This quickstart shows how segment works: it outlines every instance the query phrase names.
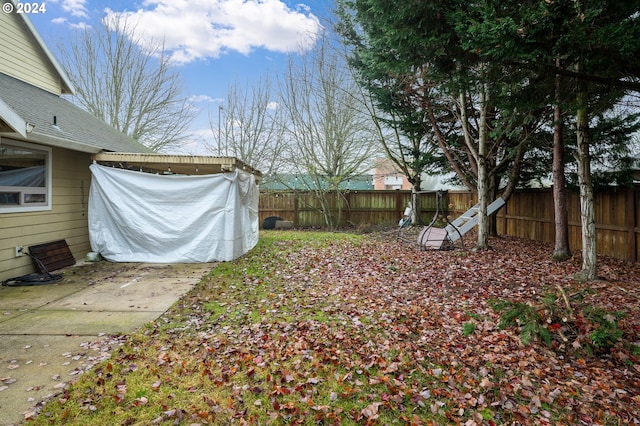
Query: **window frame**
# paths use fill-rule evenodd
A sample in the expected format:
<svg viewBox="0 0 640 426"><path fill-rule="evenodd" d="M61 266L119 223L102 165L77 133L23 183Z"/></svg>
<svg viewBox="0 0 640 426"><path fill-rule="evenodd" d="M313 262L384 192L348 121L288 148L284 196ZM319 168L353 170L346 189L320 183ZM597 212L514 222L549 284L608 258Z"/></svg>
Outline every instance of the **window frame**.
<svg viewBox="0 0 640 426"><path fill-rule="evenodd" d="M6 205L0 204L0 214L7 213L25 212L48 211L52 210L52 148L12 139L0 137L0 146L12 147L34 151L45 155L45 183L44 188L38 188L11 186L0 186L0 192L16 192L20 194L19 204L8 204ZM36 195L45 194L45 202L39 203L24 203L24 196L25 192Z"/></svg>

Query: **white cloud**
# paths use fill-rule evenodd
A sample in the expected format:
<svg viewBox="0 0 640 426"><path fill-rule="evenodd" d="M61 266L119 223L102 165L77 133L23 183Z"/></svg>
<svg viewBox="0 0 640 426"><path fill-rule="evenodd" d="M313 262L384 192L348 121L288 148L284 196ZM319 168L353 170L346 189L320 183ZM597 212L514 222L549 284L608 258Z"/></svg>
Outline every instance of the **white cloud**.
<svg viewBox="0 0 640 426"><path fill-rule="evenodd" d="M209 103L220 102L223 100L220 98L214 98L210 96L201 94L202 95L195 95L191 96L188 100L193 103Z"/></svg>
<svg viewBox="0 0 640 426"><path fill-rule="evenodd" d="M70 28L75 29L85 30L86 29L91 28L91 25L86 22L81 22L73 23L69 22L67 18L61 17L57 17L59 18L55 18L51 19L51 23L58 25L66 25Z"/></svg>
<svg viewBox="0 0 640 426"><path fill-rule="evenodd" d="M297 9L291 9L282 0L144 0L142 9L132 12L116 12L108 9L106 13L132 19L140 36L145 41L164 41L165 50L171 52L173 62L186 63L205 58L215 58L230 51L246 54L257 48L283 53L295 51L306 51L313 46L322 28L318 18L309 12L308 8L299 5Z"/></svg>
<svg viewBox="0 0 640 426"><path fill-rule="evenodd" d="M86 6L87 0L61 0L60 3L63 10L68 13L75 17L88 18L88 12Z"/></svg>
<svg viewBox="0 0 640 426"><path fill-rule="evenodd" d="M71 23L70 22L69 27L74 29L85 30L91 28L91 25L85 22L81 22L79 23Z"/></svg>

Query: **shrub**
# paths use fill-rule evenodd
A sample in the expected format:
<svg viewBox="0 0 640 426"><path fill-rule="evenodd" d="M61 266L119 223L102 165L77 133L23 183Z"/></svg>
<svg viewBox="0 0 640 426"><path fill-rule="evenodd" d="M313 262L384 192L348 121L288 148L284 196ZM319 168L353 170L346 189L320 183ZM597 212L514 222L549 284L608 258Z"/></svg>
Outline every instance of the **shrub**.
<svg viewBox="0 0 640 426"><path fill-rule="evenodd" d="M499 327L503 329L516 325L520 327L521 335L521 340L526 346L533 340L543 340L547 345L551 345L551 334L546 327L544 316L539 313L537 309L530 305L525 303L500 300L493 300L490 304L493 309L503 313L500 318Z"/></svg>
<svg viewBox="0 0 640 426"><path fill-rule="evenodd" d="M618 328L617 322L625 316L624 312L612 312L588 305L584 303L585 290L568 296L562 288L558 286L556 292L547 293L535 301L526 302L503 300L490 300L490 306L496 311L501 313L500 320L498 326L502 329L514 326L520 327L520 335L522 343L527 345L536 340L541 341L553 349L558 351L585 350L588 354L607 352L624 337L623 331Z"/></svg>

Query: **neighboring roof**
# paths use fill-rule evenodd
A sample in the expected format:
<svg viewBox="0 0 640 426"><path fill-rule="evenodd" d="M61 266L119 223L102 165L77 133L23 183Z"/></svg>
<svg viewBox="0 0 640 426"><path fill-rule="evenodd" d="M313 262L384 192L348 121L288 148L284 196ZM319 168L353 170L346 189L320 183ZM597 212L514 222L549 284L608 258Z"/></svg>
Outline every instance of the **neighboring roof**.
<svg viewBox="0 0 640 426"><path fill-rule="evenodd" d="M289 174L279 174L261 183L261 190L308 190L314 186L313 180L311 179L309 175ZM340 189L345 190L374 190L373 180L373 176L369 175L359 175L357 176L353 176L339 185Z"/></svg>
<svg viewBox="0 0 640 426"><path fill-rule="evenodd" d="M374 159L374 168L375 166L374 174L381 175L391 175L402 174L402 172L397 164L394 163L391 159L384 157L379 157Z"/></svg>
<svg viewBox="0 0 640 426"><path fill-rule="evenodd" d="M0 74L0 130L5 136L20 135L21 139L46 145L65 148L83 152L96 153L103 151L113 151L143 153L150 152L148 148L138 143L123 133L95 117L69 101L56 95L4 74ZM13 132L6 128L11 127Z"/></svg>
<svg viewBox="0 0 640 426"><path fill-rule="evenodd" d="M246 171L253 174L259 179L263 174L238 159L231 157L196 156L184 155L158 154L154 153L150 154L123 153L120 152L116 153L100 153L93 156L93 159L100 164L132 170L140 170L154 173L195 175L214 174L225 172L229 172L239 169Z"/></svg>

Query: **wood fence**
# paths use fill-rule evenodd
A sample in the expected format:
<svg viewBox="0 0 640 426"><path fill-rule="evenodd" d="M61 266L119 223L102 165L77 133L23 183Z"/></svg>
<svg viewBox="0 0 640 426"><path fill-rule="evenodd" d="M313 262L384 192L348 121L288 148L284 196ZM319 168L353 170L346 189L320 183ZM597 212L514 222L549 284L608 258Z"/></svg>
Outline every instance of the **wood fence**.
<svg viewBox="0 0 640 426"><path fill-rule="evenodd" d="M596 244L598 254L606 255L619 259L637 262L640 258L640 188L615 188L595 192ZM554 219L553 196L551 189L517 191L509 201L497 214L497 230L499 235L507 235L553 243L555 239L554 234ZM577 192L569 192L567 201L570 247L572 251L581 250L580 196Z"/></svg>
<svg viewBox="0 0 640 426"><path fill-rule="evenodd" d="M615 188L599 191L595 193L597 253L628 261L637 262L640 258L640 188ZM554 243L554 218L552 189L517 190L505 206L497 212L496 228L498 234ZM411 199L411 191L350 191L338 198L334 196L328 199L339 226L350 225L360 226L385 224L396 225ZM278 216L293 222L296 228L321 227L325 225L318 200L312 193L296 191L265 191L260 193L260 223L268 216ZM579 193L570 191L568 195L569 233L571 251L581 250L581 234ZM442 203L452 220L477 202L475 195L465 191L449 191L445 196ZM433 217L436 209L436 198L434 193L424 193L417 196L419 220L423 223L429 223Z"/></svg>

